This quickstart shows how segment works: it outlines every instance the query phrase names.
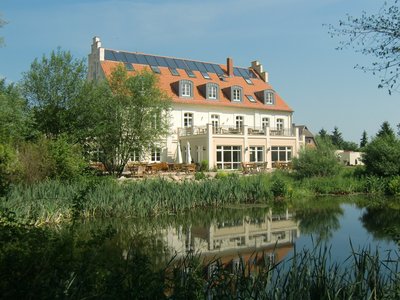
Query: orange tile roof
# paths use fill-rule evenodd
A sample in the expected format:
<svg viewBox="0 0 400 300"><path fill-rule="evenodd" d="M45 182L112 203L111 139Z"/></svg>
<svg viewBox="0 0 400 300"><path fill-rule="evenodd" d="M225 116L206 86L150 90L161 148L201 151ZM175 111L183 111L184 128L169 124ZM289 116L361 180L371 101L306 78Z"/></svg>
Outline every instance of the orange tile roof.
<svg viewBox="0 0 400 300"><path fill-rule="evenodd" d="M162 74L156 74L159 78L159 87L169 95L174 103L191 104L213 106L236 107L274 111L282 111L291 112L293 111L279 95L275 92L275 105L266 105L258 99L255 93L268 89L273 89L271 85L259 78L257 73L257 78L251 78L253 85L249 85L241 76L226 77L224 82L220 79L216 73L208 73L211 79L205 79L199 71L193 71L195 78L189 77L183 69L176 69L180 76L173 76L167 67L158 66ZM193 81L193 98L181 98L176 92L173 87L175 83L183 79ZM219 100L206 99L200 91L199 87L207 83L212 83L219 84ZM223 90L236 85L243 88L242 102L232 102L225 94ZM119 64L124 64L120 62L109 60L101 61L102 68L106 77L110 75L113 69ZM142 70L146 68L151 71L149 65L133 64L135 70ZM246 95L251 95L257 101L254 103L249 101ZM226 65L219 65L226 72ZM128 71L128 74L135 74L136 71Z"/></svg>

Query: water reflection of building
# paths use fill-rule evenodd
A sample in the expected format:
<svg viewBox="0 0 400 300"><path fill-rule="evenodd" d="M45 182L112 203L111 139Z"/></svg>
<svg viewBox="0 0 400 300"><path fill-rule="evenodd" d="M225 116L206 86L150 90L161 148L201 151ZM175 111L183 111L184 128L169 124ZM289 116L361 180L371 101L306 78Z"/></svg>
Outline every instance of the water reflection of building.
<svg viewBox="0 0 400 300"><path fill-rule="evenodd" d="M280 261L293 248L295 240L300 235L298 223L293 218L287 209L283 214L274 214L270 211L261 217L253 217L245 216L227 221L214 221L208 227L196 226L185 228L167 228L164 236L167 246L174 251L180 256L184 255L190 250L201 253L204 257L216 257L227 262L238 256L238 254L244 258L258 252L273 253L275 261Z"/></svg>

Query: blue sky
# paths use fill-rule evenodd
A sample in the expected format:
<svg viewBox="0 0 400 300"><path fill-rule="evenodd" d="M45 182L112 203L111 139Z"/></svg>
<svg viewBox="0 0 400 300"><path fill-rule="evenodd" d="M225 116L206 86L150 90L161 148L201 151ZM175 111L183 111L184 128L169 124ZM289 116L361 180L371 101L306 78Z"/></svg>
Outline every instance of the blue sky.
<svg viewBox="0 0 400 300"><path fill-rule="evenodd" d="M104 47L121 50L135 51L221 63L225 63L228 56L232 57L235 65L246 67L254 60L259 60L269 73L270 81L276 90L295 111L294 120L296 124L306 124L315 134L323 127L330 132L337 125L345 138L358 143L365 128L369 136L374 135L383 121L387 120L394 126L400 122L400 93L394 93L391 97L386 90L377 88L379 79L371 74L354 69L354 64L369 64L373 59L354 53L351 49L337 52L338 39L332 39L323 24L336 24L348 14L358 16L362 11L377 12L384 1L372 0L206 0L199 1L185 0L129 0L0 0L0 12L8 24L0 30L0 35L5 38L6 46L0 49L0 77L6 77L8 81L19 81L34 59L50 52L59 46L64 50L70 50L76 58L87 58L93 36L99 36Z"/></svg>

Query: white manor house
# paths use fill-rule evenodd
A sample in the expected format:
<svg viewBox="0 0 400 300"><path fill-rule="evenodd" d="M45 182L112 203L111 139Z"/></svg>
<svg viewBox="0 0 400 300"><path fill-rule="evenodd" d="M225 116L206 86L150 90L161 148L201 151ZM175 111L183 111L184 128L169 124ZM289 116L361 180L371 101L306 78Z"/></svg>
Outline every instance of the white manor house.
<svg viewBox="0 0 400 300"><path fill-rule="evenodd" d="M248 68L234 66L232 58L227 58L226 64L210 63L178 58L115 50L102 47L100 38L94 36L89 57L88 80L105 79L118 64L123 64L129 74L134 75L137 70L149 69L159 76L160 87L172 98L171 125L171 134L159 148L151 150L147 158L148 162L175 162L179 145L185 159L188 150L193 163L207 161L210 168L226 169L230 170L240 168L241 163L254 162L266 164L268 168L274 167L276 162L287 163L307 144L314 144L314 140L305 126L294 126L293 121L293 111L273 88L269 82L268 75L258 61L253 61Z"/></svg>

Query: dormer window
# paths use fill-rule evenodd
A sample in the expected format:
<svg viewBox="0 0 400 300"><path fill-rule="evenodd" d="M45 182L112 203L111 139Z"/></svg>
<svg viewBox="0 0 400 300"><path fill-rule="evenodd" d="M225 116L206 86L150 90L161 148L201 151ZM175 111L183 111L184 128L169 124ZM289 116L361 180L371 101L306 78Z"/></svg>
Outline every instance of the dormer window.
<svg viewBox="0 0 400 300"><path fill-rule="evenodd" d="M233 86L231 89L231 97L232 101L237 102L241 102L242 100L242 88L239 86Z"/></svg>
<svg viewBox="0 0 400 300"><path fill-rule="evenodd" d="M179 82L179 96L182 97L190 98L193 97L193 85L192 81L186 80L182 80L180 81Z"/></svg>
<svg viewBox="0 0 400 300"><path fill-rule="evenodd" d="M275 94L273 90L265 90L264 93L264 104L268 104L272 105L275 104Z"/></svg>
<svg viewBox="0 0 400 300"><path fill-rule="evenodd" d="M214 100L219 99L219 86L216 84L212 83L208 83L206 86L206 98L208 99L212 99Z"/></svg>

